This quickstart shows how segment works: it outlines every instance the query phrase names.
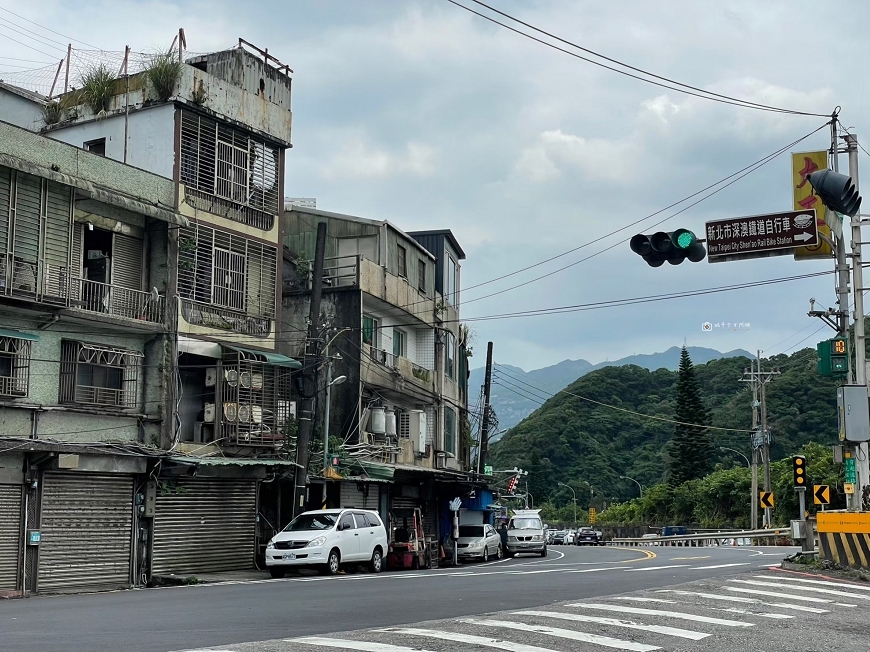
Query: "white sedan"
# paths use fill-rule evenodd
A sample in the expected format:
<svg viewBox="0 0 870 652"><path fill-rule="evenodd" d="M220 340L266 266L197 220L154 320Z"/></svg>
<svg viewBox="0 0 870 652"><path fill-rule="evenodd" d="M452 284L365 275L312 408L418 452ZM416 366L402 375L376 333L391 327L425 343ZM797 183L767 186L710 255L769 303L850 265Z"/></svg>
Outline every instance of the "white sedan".
<svg viewBox="0 0 870 652"><path fill-rule="evenodd" d="M459 560L474 559L486 561L492 558L502 559L503 553L501 538L497 531L490 525L459 525L459 538L456 542ZM452 556L452 546L454 542L450 541L447 546Z"/></svg>

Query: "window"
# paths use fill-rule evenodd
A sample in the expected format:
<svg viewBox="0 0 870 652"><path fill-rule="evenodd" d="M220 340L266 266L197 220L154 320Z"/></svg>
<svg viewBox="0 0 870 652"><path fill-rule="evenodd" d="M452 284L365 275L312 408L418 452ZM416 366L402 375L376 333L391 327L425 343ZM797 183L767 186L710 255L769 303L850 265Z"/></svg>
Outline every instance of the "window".
<svg viewBox="0 0 870 652"><path fill-rule="evenodd" d="M367 344L374 348L378 347L380 324L378 320L370 316L364 315L363 318L363 322L362 333L363 343Z"/></svg>
<svg viewBox="0 0 870 652"><path fill-rule="evenodd" d="M419 291L425 295L426 293L426 264L424 260L418 260L417 283L417 287Z"/></svg>
<svg viewBox="0 0 870 652"><path fill-rule="evenodd" d="M106 138L102 138L89 141L84 143L84 149L94 154L105 157L106 155Z"/></svg>
<svg viewBox="0 0 870 652"><path fill-rule="evenodd" d="M28 395L29 388L29 365L31 357L31 340L3 335L0 339L0 395L5 396L23 397Z"/></svg>
<svg viewBox="0 0 870 652"><path fill-rule="evenodd" d="M353 516L351 513L345 513L341 518L339 522L339 529L354 529L355 527Z"/></svg>
<svg viewBox="0 0 870 652"><path fill-rule="evenodd" d="M132 408L138 405L138 380L140 363L143 356L141 352L71 341L62 341L60 389L60 402L91 405L99 405Z"/></svg>
<svg viewBox="0 0 870 652"><path fill-rule="evenodd" d="M456 379L456 341L454 335L448 331L445 338L445 374L449 379L454 380Z"/></svg>
<svg viewBox="0 0 870 652"><path fill-rule="evenodd" d="M454 410L449 407L444 407L444 450L449 453L454 454L455 452L456 426L456 415Z"/></svg>
<svg viewBox="0 0 870 652"><path fill-rule="evenodd" d="M393 331L393 354L397 357L406 357L407 351L407 336L405 332L394 328Z"/></svg>
<svg viewBox="0 0 870 652"><path fill-rule="evenodd" d="M405 247L401 245L398 245L398 274L399 276L407 279L407 251Z"/></svg>
<svg viewBox="0 0 870 652"><path fill-rule="evenodd" d="M241 254L217 248L214 251L214 275L212 287L212 304L242 311L245 309L245 257Z"/></svg>
<svg viewBox="0 0 870 652"><path fill-rule="evenodd" d="M278 212L278 198L280 150L250 136L246 133L190 111L182 111L180 154L181 181L185 186L185 200L196 208L262 229L269 230L273 228L275 216Z"/></svg>
<svg viewBox="0 0 870 652"><path fill-rule="evenodd" d="M455 260L449 254L445 259L446 273L446 298L449 304L454 307L458 307L458 266Z"/></svg>

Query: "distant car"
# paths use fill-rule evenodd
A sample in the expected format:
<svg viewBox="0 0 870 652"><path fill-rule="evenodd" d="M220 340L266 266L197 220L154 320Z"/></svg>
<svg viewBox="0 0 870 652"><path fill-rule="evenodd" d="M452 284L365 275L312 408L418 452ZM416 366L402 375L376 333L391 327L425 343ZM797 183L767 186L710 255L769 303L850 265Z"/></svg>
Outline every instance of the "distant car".
<svg viewBox="0 0 870 652"><path fill-rule="evenodd" d="M367 562L371 571L378 574L383 568L383 557L389 545L385 526L376 512L358 509L334 509L304 512L291 521L286 527L269 541L266 552L266 565L273 578L283 577L288 568L317 567L322 574L336 575L343 565L354 563L359 564Z"/></svg>
<svg viewBox="0 0 870 652"><path fill-rule="evenodd" d="M575 540L575 545L602 545L602 538L598 532L590 528L581 528L577 533Z"/></svg>
<svg viewBox="0 0 870 652"><path fill-rule="evenodd" d="M645 534L640 538L645 539L658 539L659 535L652 533L648 533L650 534ZM652 545L659 545L658 541L652 543Z"/></svg>
<svg viewBox="0 0 870 652"><path fill-rule="evenodd" d="M553 545L560 545L565 544L568 532L563 530L561 531L556 531L553 536Z"/></svg>
<svg viewBox="0 0 870 652"><path fill-rule="evenodd" d="M482 561L487 561L491 558L501 559L503 555L501 536L491 525L459 525L459 538L457 542L457 556L459 560L478 559ZM452 541L448 541L444 552L452 556Z"/></svg>
<svg viewBox="0 0 870 652"><path fill-rule="evenodd" d="M569 530L565 538L565 544L568 545L573 545L575 541L576 533L574 530Z"/></svg>

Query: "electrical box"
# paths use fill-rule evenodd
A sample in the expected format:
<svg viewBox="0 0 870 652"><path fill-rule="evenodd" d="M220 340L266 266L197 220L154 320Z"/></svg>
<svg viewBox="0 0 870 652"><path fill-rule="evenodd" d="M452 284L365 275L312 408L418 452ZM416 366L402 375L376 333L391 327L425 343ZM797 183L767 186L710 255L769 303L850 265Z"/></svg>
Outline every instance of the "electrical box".
<svg viewBox="0 0 870 652"><path fill-rule="evenodd" d="M845 385L837 388L838 418L838 431L840 440L850 442L865 442L870 441L870 404L868 400L867 387L863 385Z"/></svg>
<svg viewBox="0 0 870 652"><path fill-rule="evenodd" d="M156 510L157 481L152 480L146 483L144 505L144 510L142 516L149 518L154 518Z"/></svg>
<svg viewBox="0 0 870 652"><path fill-rule="evenodd" d="M791 538L797 540L801 540L806 538L807 528L806 530L807 523L806 521L798 520L791 520Z"/></svg>

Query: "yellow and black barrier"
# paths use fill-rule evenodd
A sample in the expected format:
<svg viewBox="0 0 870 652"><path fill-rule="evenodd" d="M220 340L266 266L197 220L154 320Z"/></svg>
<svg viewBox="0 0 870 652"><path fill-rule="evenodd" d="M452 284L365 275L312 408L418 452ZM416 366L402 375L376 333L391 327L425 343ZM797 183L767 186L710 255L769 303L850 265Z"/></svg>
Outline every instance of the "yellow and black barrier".
<svg viewBox="0 0 870 652"><path fill-rule="evenodd" d="M870 569L870 513L840 512L833 512L829 511L816 513L819 544L819 556L841 565L856 568Z"/></svg>

